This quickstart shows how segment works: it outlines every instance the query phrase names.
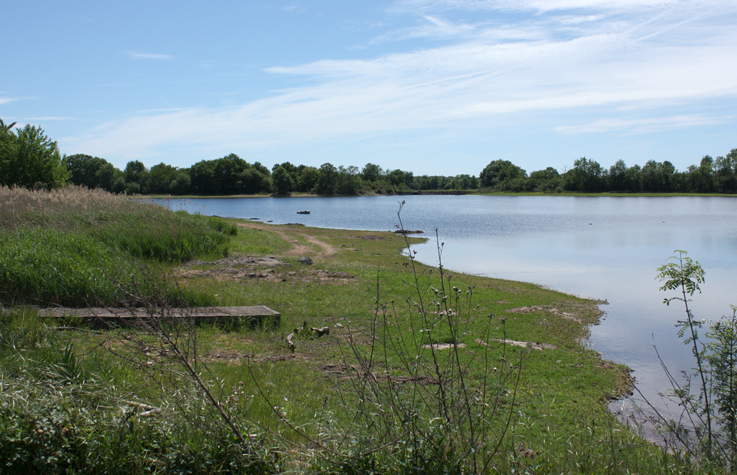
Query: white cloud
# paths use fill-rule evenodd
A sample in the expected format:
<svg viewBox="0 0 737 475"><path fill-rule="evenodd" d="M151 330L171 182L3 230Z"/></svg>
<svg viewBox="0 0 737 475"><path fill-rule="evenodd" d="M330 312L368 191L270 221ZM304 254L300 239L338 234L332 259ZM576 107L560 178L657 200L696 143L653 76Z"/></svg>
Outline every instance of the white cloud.
<svg viewBox="0 0 737 475"><path fill-rule="evenodd" d="M578 25L573 35L558 35L548 18L533 17L522 24L493 27L479 23L449 22L436 15L425 15L426 27L450 32L453 36L467 35L454 44L408 52L389 54L377 58L344 60L328 59L296 66L267 68L266 72L309 78L307 85L277 92L273 96L229 108L203 108L143 113L128 120L114 122L69 142L80 149L102 156L136 157L155 155L162 147L174 145L229 149L262 149L331 140L348 140L393 131L425 129L481 129L493 124L504 124L510 115L533 118L543 111L599 110L602 115L614 116L613 111L648 107L650 118L629 120L604 119L587 124L560 126L554 129L561 134L619 131L638 132L697 126L716 119L693 113L658 119L657 108L717 99L737 99L737 31L729 20L730 10L708 9L694 16L690 6L679 9L683 2L554 0L551 4L631 7L671 4L675 7L658 15L644 14L605 23L598 12L582 17L566 16L568 24ZM505 2L474 2L499 6ZM470 3L445 1L445 5ZM538 5L533 0L524 5Z"/></svg>
<svg viewBox="0 0 737 475"><path fill-rule="evenodd" d="M281 11L290 13L303 11L303 7L302 9L297 3L291 3L286 5L285 5L280 8Z"/></svg>
<svg viewBox="0 0 737 475"><path fill-rule="evenodd" d="M564 16L558 19L562 24L573 25L585 23L598 21L607 18L603 15L599 14L600 15L594 15L572 16Z"/></svg>
<svg viewBox="0 0 737 475"><path fill-rule="evenodd" d="M16 101L17 100L16 98L4 97L0 97L0 105L5 104Z"/></svg>
<svg viewBox="0 0 737 475"><path fill-rule="evenodd" d="M138 52L134 51L130 51L125 54L130 58L134 59L157 60L170 60L174 59L174 56L165 54L145 53Z"/></svg>
<svg viewBox="0 0 737 475"><path fill-rule="evenodd" d="M666 8L691 6L702 7L710 5L724 6L728 4L735 4L734 0L399 0L392 8L399 11L436 11L459 10L477 10L522 11L549 12L582 9L594 9L612 11L641 10L645 8Z"/></svg>
<svg viewBox="0 0 737 475"><path fill-rule="evenodd" d="M19 120L27 123L34 122L36 123L52 121L63 121L72 119L72 117L64 116L44 116L40 117L32 117L20 119Z"/></svg>
<svg viewBox="0 0 737 475"><path fill-rule="evenodd" d="M618 131L635 134L640 134L694 127L726 123L732 121L735 117L710 117L697 114L695 115L683 115L668 117L655 117L631 119L600 119L587 124L562 126L556 127L556 131L562 134L575 134L602 133Z"/></svg>

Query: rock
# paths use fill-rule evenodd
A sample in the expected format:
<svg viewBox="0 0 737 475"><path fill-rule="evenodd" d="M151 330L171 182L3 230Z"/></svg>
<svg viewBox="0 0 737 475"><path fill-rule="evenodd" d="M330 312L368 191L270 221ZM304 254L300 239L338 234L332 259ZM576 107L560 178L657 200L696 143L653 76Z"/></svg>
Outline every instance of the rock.
<svg viewBox="0 0 737 475"><path fill-rule="evenodd" d="M298 260L299 262L307 265L311 265L313 264L313 260L309 257L307 256L303 256L305 257L300 257Z"/></svg>

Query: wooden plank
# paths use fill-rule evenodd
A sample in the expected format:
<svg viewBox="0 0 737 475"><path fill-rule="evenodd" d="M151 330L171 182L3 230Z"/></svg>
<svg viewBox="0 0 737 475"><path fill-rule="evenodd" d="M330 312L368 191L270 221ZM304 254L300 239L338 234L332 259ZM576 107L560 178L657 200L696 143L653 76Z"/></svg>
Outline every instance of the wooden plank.
<svg viewBox="0 0 737 475"><path fill-rule="evenodd" d="M139 308L106 308L102 307L70 308L60 307L43 309L39 309L39 315L44 317L61 318L82 318L86 323L97 326L113 323L119 325L128 325L138 321L145 321L152 318L164 318L187 319L192 321L196 324L203 323L226 323L239 319L243 319L253 326L272 325L276 327L280 325L281 314L265 306L238 306L234 307L206 307L151 309Z"/></svg>

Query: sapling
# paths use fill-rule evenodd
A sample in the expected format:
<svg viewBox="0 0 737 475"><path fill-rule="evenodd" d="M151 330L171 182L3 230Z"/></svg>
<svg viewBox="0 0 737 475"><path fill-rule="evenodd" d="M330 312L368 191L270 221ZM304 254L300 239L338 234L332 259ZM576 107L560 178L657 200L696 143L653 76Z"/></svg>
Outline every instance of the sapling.
<svg viewBox="0 0 737 475"><path fill-rule="evenodd" d="M698 331L702 326L703 322L695 319L689 306L690 298L696 291L701 292L699 284L704 283L705 272L699 263L688 257L686 251L676 250L676 255L670 257L668 263L658 268L657 279L665 284L659 289L665 291L675 290L680 292L680 296L665 298L664 303L668 305L675 300L683 302L686 314L686 320L680 320L676 323L679 338L683 338L688 330L689 336L683 341L686 345L691 344L692 351L697 363L697 371L702 383L701 392L706 420L707 454L710 458L713 445L712 418L709 389L707 385L707 370L704 365L702 356L703 349L700 349Z"/></svg>

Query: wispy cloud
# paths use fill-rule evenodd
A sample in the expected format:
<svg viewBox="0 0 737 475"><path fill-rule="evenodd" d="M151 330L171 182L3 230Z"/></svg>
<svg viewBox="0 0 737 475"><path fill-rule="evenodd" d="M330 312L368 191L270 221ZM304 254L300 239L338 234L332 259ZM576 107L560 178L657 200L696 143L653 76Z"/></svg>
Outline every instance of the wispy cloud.
<svg viewBox="0 0 737 475"><path fill-rule="evenodd" d="M290 13L299 12L303 11L303 9L300 5L295 2L284 5L280 9L281 11Z"/></svg>
<svg viewBox="0 0 737 475"><path fill-rule="evenodd" d="M667 117L656 117L629 119L600 119L588 124L560 126L554 129L561 134L579 134L617 132L636 134L659 132L670 130L726 123L732 121L735 117L710 117L699 114L693 115L682 115Z"/></svg>
<svg viewBox="0 0 737 475"><path fill-rule="evenodd" d="M145 53L133 51L130 51L125 54L130 58L134 59L155 60L170 60L174 59L174 56L166 54Z"/></svg>
<svg viewBox="0 0 737 475"><path fill-rule="evenodd" d="M17 100L16 98L4 97L0 97L0 105L5 104L16 101Z"/></svg>
<svg viewBox="0 0 737 475"><path fill-rule="evenodd" d="M43 116L39 117L31 117L19 119L19 121L30 123L33 122L37 123L53 121L64 121L72 119L72 117L66 116Z"/></svg>
<svg viewBox="0 0 737 475"><path fill-rule="evenodd" d="M388 41L393 41L418 38L443 38L441 39L469 37L473 36L477 30L477 25L448 21L435 16L425 15L418 21L421 23L417 26L397 29L374 38L371 43L376 44Z"/></svg>
<svg viewBox="0 0 737 475"><path fill-rule="evenodd" d="M626 120L603 119L582 125L548 126L563 135L623 130L632 133L697 126L716 120L708 115L688 114L658 118L658 109L718 98L737 99L737 30L733 27L734 13L731 3L693 13L693 4L672 0L637 2L633 1L555 0L549 3L562 10L578 4L593 9L582 16L568 14L552 20L546 15L532 15L519 24L495 25L444 20L442 15L423 13L421 26L395 34L415 35L456 36L452 44L366 59L327 59L295 66L268 67L267 73L305 78L305 85L273 93L271 97L228 108L202 108L144 113L126 120L113 122L71 142L78 147L99 155L114 155L129 158L152 155L171 144L209 148L255 149L332 140L349 140L394 131L427 129L465 130L505 123L511 115L522 121L547 111L597 110L603 116L616 117L614 110L648 108L650 118ZM490 8L507 8L513 2L491 1L468 2L447 0L402 2L459 8L471 4L488 4ZM645 12L605 22L607 8L636 9L644 4ZM537 1L528 0L521 2L527 9L542 8ZM652 13L650 6L671 5L667 11ZM559 35L560 24L574 25L574 30Z"/></svg>
<svg viewBox="0 0 737 475"><path fill-rule="evenodd" d="M466 10L477 11L481 10L522 11L548 12L557 11L592 9L613 11L640 10L644 8L658 8L683 7L687 5L702 7L710 5L723 5L734 2L731 0L398 0L392 8L402 11L431 11Z"/></svg>

